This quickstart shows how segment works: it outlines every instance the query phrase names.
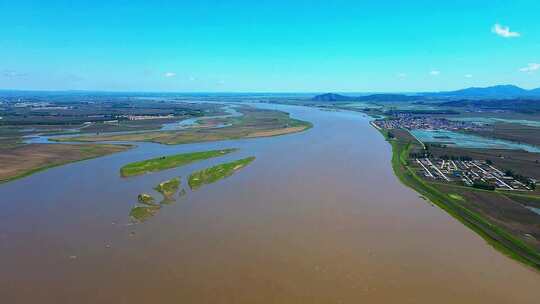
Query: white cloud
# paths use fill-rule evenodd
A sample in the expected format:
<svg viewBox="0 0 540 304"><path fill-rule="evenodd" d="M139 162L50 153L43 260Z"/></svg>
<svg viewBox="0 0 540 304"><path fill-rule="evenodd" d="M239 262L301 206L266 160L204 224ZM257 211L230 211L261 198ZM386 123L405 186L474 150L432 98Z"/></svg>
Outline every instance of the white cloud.
<svg viewBox="0 0 540 304"><path fill-rule="evenodd" d="M520 69L521 72L532 72L536 71L540 69L540 63L529 63L527 66Z"/></svg>
<svg viewBox="0 0 540 304"><path fill-rule="evenodd" d="M3 76L7 78L26 77L27 75L26 73L22 73L14 70L4 70L1 72L2 76Z"/></svg>
<svg viewBox="0 0 540 304"><path fill-rule="evenodd" d="M196 79L196 77L192 76L190 76L188 77L189 81L195 81Z"/></svg>
<svg viewBox="0 0 540 304"><path fill-rule="evenodd" d="M471 74L465 74L464 77L467 78L471 78L474 76Z"/></svg>
<svg viewBox="0 0 540 304"><path fill-rule="evenodd" d="M176 73L172 72L167 72L163 75L168 78L175 77L176 75Z"/></svg>
<svg viewBox="0 0 540 304"><path fill-rule="evenodd" d="M492 28L492 32L500 36L505 38L509 38L520 37L521 34L518 32L512 32L508 26L503 26L499 24L495 24Z"/></svg>
<svg viewBox="0 0 540 304"><path fill-rule="evenodd" d="M431 70L429 74L433 76L437 76L440 75L440 71L436 70Z"/></svg>
<svg viewBox="0 0 540 304"><path fill-rule="evenodd" d="M407 76L407 74L405 73L399 73L395 75L399 78L406 78Z"/></svg>

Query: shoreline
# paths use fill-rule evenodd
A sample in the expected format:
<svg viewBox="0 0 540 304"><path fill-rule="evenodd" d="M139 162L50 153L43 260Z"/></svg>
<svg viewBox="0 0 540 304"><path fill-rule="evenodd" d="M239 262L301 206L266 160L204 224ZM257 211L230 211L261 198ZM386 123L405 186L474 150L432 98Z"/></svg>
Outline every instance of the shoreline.
<svg viewBox="0 0 540 304"><path fill-rule="evenodd" d="M288 126L284 128L280 128L265 130L255 130L240 137L234 136L222 136L193 138L184 142L175 142L161 141L153 139L145 139L138 140L135 138L131 140L115 140L113 136L123 136L120 134L112 134L113 138L110 140L100 138L99 140L77 140L77 138L51 138L49 140L61 145L99 145L128 146L126 150L135 147L137 142L150 142L158 144L169 145L194 144L195 143L220 141L269 137L273 137L299 133L307 131L313 127L313 123L306 121L290 118L291 122L299 125ZM29 176L42 171L76 162L87 160L104 156L123 151L108 153L101 155L93 155L78 159L55 162L57 163L46 164L36 167L15 175L0 180L0 184L6 183ZM175 133L174 131L158 131L154 133L160 134ZM152 132L134 133L130 135L150 134ZM122 141L127 144L115 144L111 142ZM38 145L52 145L52 143Z"/></svg>

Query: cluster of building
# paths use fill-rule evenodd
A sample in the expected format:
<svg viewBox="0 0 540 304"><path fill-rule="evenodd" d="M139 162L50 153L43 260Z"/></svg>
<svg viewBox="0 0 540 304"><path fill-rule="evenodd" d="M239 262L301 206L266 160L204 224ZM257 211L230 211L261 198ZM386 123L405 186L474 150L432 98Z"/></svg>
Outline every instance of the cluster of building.
<svg viewBox="0 0 540 304"><path fill-rule="evenodd" d="M62 106L54 104L50 102L45 102L41 101L37 102L31 101L22 101L9 103L9 102L4 103L3 101L0 101L0 105L5 105L9 108L15 108L19 109L23 108L27 108L32 111L53 110L65 110L73 108L69 106Z"/></svg>
<svg viewBox="0 0 540 304"><path fill-rule="evenodd" d="M122 115L118 117L125 118L126 118L131 121L138 120L144 120L161 119L165 119L174 118L174 115L172 114L168 114L170 115Z"/></svg>
<svg viewBox="0 0 540 304"><path fill-rule="evenodd" d="M378 127L386 129L400 129L402 128L410 130L416 129L435 130L447 130L451 131L464 130L476 130L480 126L471 122L461 121L455 121L443 118L438 118L419 116L408 114L397 114L392 119L382 120L375 120L374 122Z"/></svg>
<svg viewBox="0 0 540 304"><path fill-rule="evenodd" d="M13 107L18 108L32 107L33 108L41 108L51 106L51 103L49 102L33 102L27 101L29 102L24 101L20 101L13 104L12 105Z"/></svg>
<svg viewBox="0 0 540 304"><path fill-rule="evenodd" d="M508 175L488 162L476 160L453 160L422 158L416 158L415 161L426 178L438 179L447 182L462 182L468 186L473 186L482 185L495 188L507 190L520 190L524 191L533 190L530 185L516 179L515 177ZM531 180L531 183L533 184L537 181Z"/></svg>

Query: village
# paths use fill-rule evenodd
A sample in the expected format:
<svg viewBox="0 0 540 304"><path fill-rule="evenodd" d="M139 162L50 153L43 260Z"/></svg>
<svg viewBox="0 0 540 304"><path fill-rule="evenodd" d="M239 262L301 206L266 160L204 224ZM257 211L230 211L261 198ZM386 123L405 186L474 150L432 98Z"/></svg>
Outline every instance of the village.
<svg viewBox="0 0 540 304"><path fill-rule="evenodd" d="M415 162L425 178L440 180L446 182L462 182L467 186L491 190L498 189L505 190L532 191L536 182L535 180L528 178L522 178L514 176L497 168L488 161L472 160L462 160L423 158L416 158Z"/></svg>
<svg viewBox="0 0 540 304"><path fill-rule="evenodd" d="M410 114L396 114L391 119L377 120L373 122L379 127L385 129L402 129L400 128L411 130L417 129L430 130L446 130L450 131L465 130L475 130L480 128L480 126L471 122L459 121L455 121L444 118L437 118L422 116L418 116Z"/></svg>

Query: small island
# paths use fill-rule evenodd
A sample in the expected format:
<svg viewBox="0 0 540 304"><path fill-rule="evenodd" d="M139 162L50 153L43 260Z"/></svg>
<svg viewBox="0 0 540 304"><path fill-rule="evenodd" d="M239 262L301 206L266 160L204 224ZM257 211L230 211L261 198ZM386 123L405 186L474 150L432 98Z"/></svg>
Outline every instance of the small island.
<svg viewBox="0 0 540 304"><path fill-rule="evenodd" d="M129 215L133 219L137 222L143 222L149 218L155 215L160 208L159 204L154 206L136 206L132 208Z"/></svg>
<svg viewBox="0 0 540 304"><path fill-rule="evenodd" d="M178 190L179 190L180 186L180 179L181 178L178 177L162 182L155 187L154 189L158 192L162 194L165 200L171 200Z"/></svg>
<svg viewBox="0 0 540 304"><path fill-rule="evenodd" d="M192 173L189 177L188 184L192 190L196 190L202 186L206 184L214 183L219 180L230 176L241 169L245 167L253 161L256 157L249 157L235 161L222 164Z"/></svg>
<svg viewBox="0 0 540 304"><path fill-rule="evenodd" d="M139 203L147 205L154 205L154 199L150 194L142 193L138 195L138 199Z"/></svg>
<svg viewBox="0 0 540 304"><path fill-rule="evenodd" d="M237 149L223 149L219 150L214 150L197 152L185 153L160 157L132 163L125 165L120 170L121 177L128 177L152 172L156 172L186 165L195 162L225 155L237 151Z"/></svg>

